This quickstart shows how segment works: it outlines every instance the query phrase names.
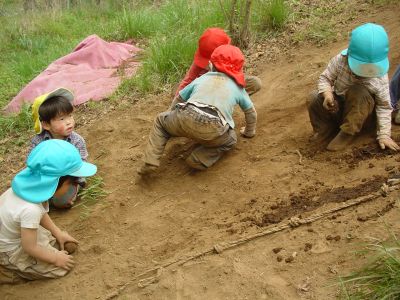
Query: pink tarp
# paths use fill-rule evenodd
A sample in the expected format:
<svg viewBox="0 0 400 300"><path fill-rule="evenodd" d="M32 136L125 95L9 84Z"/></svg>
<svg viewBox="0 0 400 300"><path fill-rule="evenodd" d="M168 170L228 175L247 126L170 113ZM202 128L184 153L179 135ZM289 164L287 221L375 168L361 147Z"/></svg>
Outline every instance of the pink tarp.
<svg viewBox="0 0 400 300"><path fill-rule="evenodd" d="M93 100L97 101L110 96L120 83L121 78L117 71L120 68L125 75L130 76L135 73L140 63L132 59L141 49L129 44L113 42L107 42L103 40L96 35L91 35L84 40L69 54L53 62L39 75L35 78L24 88L12 100L5 108L5 112L18 112L24 102L32 103L36 97L60 87L64 87L71 90L75 96L74 105L79 105L89 100Z"/></svg>

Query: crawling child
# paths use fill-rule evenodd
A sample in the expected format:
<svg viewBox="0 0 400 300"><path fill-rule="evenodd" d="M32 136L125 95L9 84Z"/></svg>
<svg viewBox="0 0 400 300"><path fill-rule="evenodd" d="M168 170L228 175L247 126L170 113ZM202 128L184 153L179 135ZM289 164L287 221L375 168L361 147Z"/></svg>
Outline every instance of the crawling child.
<svg viewBox="0 0 400 300"><path fill-rule="evenodd" d="M237 143L237 138L234 128L235 124L232 116L235 105L239 105L244 113L246 121L246 126L240 133L245 137L252 138L256 131L256 110L245 89L246 84L243 72L244 57L240 49L231 45L222 45L215 49L210 58L211 66L211 71L196 79L179 92L179 97L175 99L172 110L159 114L156 118L144 156L144 163L138 170L139 175L145 175L154 171L160 164L160 159L169 137L186 137L195 141L199 144L187 158L186 162L191 168L199 170L206 170L219 160L223 153L230 150Z"/></svg>

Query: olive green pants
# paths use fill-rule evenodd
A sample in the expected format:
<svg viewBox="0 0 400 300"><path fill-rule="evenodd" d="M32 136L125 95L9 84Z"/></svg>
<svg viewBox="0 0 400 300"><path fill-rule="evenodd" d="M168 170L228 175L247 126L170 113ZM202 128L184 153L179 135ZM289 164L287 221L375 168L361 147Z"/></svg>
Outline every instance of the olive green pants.
<svg viewBox="0 0 400 300"><path fill-rule="evenodd" d="M315 133L319 133L322 136L327 136L336 133L340 130L351 135L355 135L360 132L363 126L370 125L373 121L373 117L372 113L374 110L375 102L373 97L364 86L358 85L354 85L348 89L344 97L334 94L336 102L337 100L339 107L338 112L332 113L326 110L323 106L324 97L315 90L310 96L307 102L308 111L311 124Z"/></svg>

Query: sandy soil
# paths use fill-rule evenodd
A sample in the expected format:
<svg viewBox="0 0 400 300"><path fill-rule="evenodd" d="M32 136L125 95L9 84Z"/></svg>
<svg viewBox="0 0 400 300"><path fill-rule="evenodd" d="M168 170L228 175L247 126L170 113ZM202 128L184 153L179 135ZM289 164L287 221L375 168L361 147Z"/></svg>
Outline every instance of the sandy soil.
<svg viewBox="0 0 400 300"><path fill-rule="evenodd" d="M338 213L309 225L287 230L255 240L219 254L213 253L179 266L175 265L165 268L153 279L153 283L140 287L134 278L142 272L172 260L205 250L220 242L236 240L243 236L258 232L294 216L305 217L333 207L346 200L376 191L387 177L399 171L400 156L389 151L383 152L377 149L373 132L366 132L356 140L353 148L341 153L326 153L321 146L307 143L311 130L305 105L306 96L315 88L316 79L330 58L347 46L345 40L319 48L307 47L294 49L290 54L264 66L260 75L264 85L263 90L253 97L259 116L257 137L250 139L239 138L238 146L207 172L193 172L183 163L193 146L187 139L173 139L168 145L159 170L148 181L138 181L135 170L139 165L153 119L157 113L167 108L170 98L164 94L99 116L96 122L79 130L87 140L92 161L98 165L110 195L92 208L87 216L82 205L66 212L54 211L51 217L81 241L76 257L77 267L63 279L0 286L0 299L106 299L122 286L126 287L115 298L125 299L335 299L338 294L337 277L358 267L366 258L352 254L371 238L384 239L389 235L384 223L390 224L395 233L399 230L397 193ZM372 12L358 20L358 24L367 20L384 24L392 41L391 61L394 67L400 60L400 50L396 46L400 38L399 3L379 12ZM244 123L243 117L238 111L235 118L238 129ZM393 132L400 142L400 127L393 126ZM300 164L298 152L303 156Z"/></svg>

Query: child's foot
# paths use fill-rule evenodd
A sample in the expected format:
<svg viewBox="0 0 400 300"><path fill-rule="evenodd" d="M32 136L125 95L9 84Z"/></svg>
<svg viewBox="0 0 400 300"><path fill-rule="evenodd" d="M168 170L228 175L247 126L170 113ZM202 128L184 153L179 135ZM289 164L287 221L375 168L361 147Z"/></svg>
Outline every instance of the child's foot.
<svg viewBox="0 0 400 300"><path fill-rule="evenodd" d="M327 149L327 150L332 151L339 151L343 150L353 142L354 138L354 136L346 133L342 131L340 131L334 139L328 144Z"/></svg>
<svg viewBox="0 0 400 300"><path fill-rule="evenodd" d="M145 163L141 166L141 167L137 169L137 173L142 176L148 175L154 172L158 167L156 166Z"/></svg>
<svg viewBox="0 0 400 300"><path fill-rule="evenodd" d="M197 170L203 171L207 169L207 167L192 155L189 155L186 160L186 164L190 167Z"/></svg>

